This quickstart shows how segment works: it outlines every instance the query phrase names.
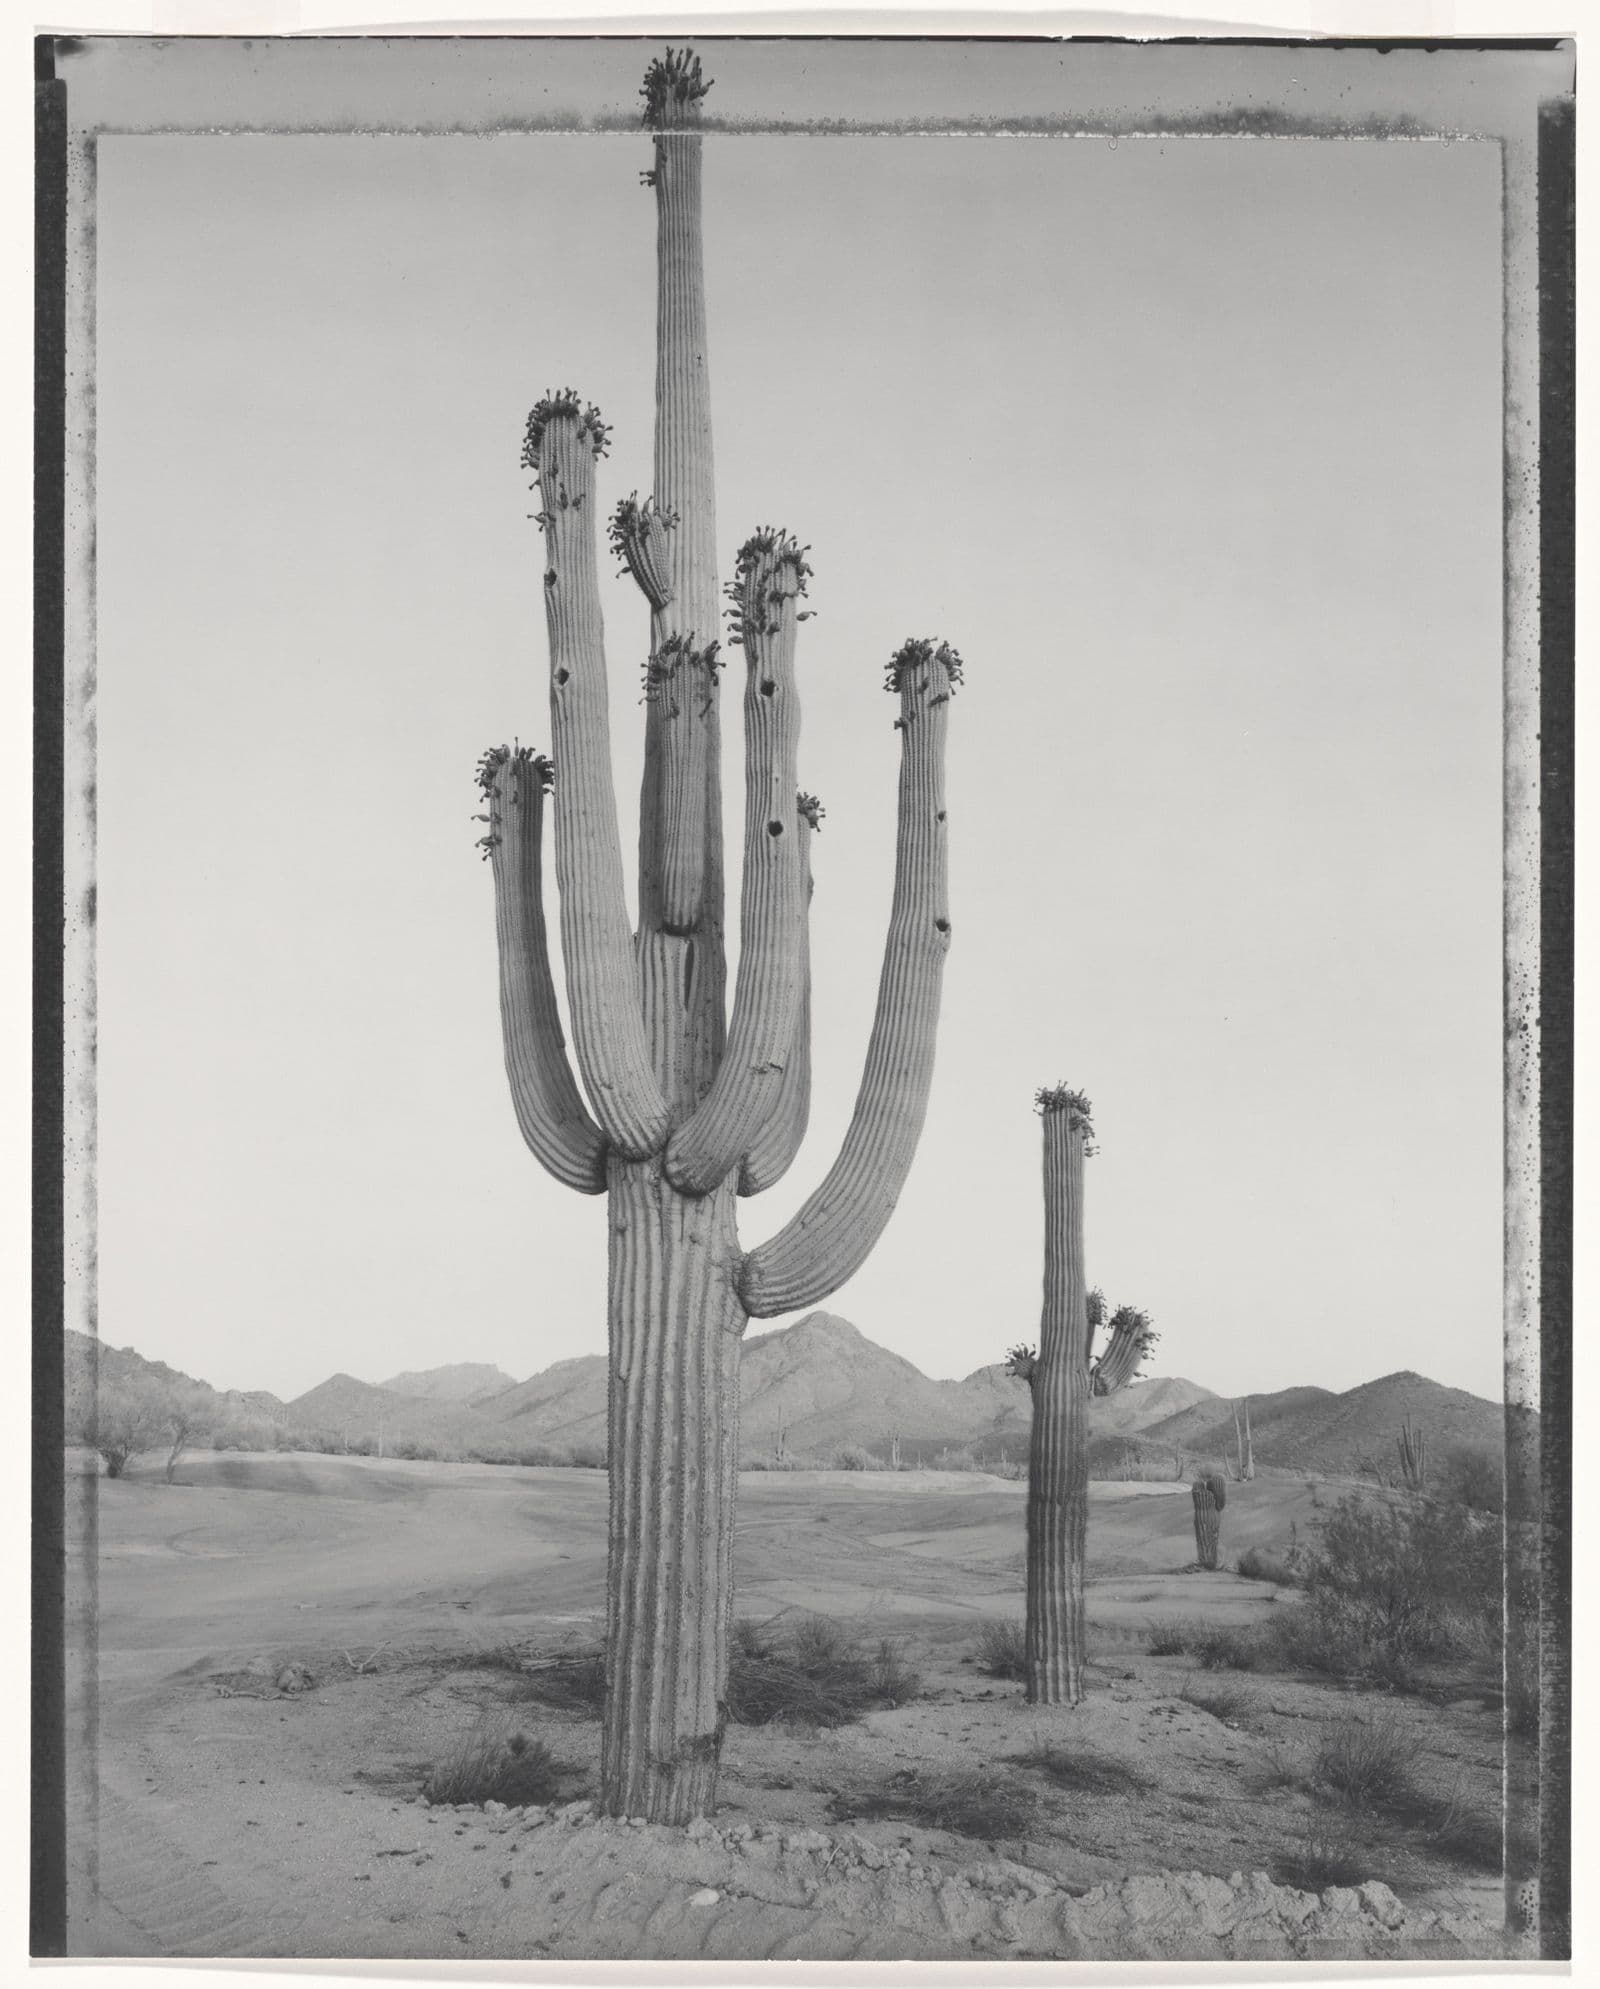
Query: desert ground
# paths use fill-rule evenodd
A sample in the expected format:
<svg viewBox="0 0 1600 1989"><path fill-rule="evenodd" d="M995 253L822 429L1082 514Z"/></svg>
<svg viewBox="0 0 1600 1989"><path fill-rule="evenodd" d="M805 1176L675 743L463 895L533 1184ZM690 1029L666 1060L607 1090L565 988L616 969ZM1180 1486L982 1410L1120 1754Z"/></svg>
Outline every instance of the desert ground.
<svg viewBox="0 0 1600 1989"><path fill-rule="evenodd" d="M599 1725L594 1709L533 1697L540 1658L594 1647L603 1603L607 1479L602 1472L204 1451L184 1459L170 1486L151 1457L110 1482L81 1454L68 1459L86 1604L77 1635L71 1951L82 1955L279 1957L968 1959L1487 1956L1508 1951L1493 1854L1374 1812L1343 1847L1342 1884L1286 1882L1325 1851L1305 1772L1320 1742L1343 1723L1381 1724L1449 1814L1499 1816L1500 1705L1481 1688L1393 1696L1310 1677L1201 1669L1191 1656L1151 1654L1151 1627L1175 1618L1244 1625L1297 1604L1292 1589L1196 1568L1186 1485L1102 1483L1091 1488L1089 1697L1076 1709L1036 1709L979 1661L984 1624L1022 1614L1024 1486L976 1473L747 1472L740 1488L736 1616L779 1626L818 1611L875 1644L886 1636L920 1680L919 1695L841 1726L730 1725L716 1819L682 1830L595 1818ZM559 1798L534 1807L449 1807L423 1798L428 1773L489 1720L545 1744L564 1770ZM1221 1541L1226 1565L1252 1545L1280 1550L1340 1488L1275 1472L1230 1488ZM945 1786L1024 1792L1028 1806L1009 1826L893 1815L895 1791Z"/></svg>

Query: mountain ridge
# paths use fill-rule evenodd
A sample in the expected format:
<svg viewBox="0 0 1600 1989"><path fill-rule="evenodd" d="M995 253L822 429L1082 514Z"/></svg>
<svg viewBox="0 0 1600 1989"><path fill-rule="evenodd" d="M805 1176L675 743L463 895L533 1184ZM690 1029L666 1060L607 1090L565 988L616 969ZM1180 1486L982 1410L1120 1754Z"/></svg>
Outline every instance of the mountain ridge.
<svg viewBox="0 0 1600 1989"><path fill-rule="evenodd" d="M997 1362L955 1379L933 1379L840 1316L819 1309L790 1324L746 1339L741 1360L740 1452L745 1464L830 1464L845 1451L932 1465L942 1457L1016 1465L1026 1457L1033 1408L1027 1386ZM588 1462L603 1458L607 1435L608 1368L604 1355L565 1358L518 1382L492 1363L455 1362L370 1383L341 1371L285 1403L265 1391L220 1391L129 1349L113 1349L68 1332L69 1399L82 1400L97 1361L100 1376L192 1388L218 1422L263 1424L356 1447L424 1447L431 1452L563 1457ZM1457 1445L1500 1444L1503 1406L1402 1369L1342 1392L1306 1385L1248 1396L1253 1452L1259 1465L1336 1473L1393 1472L1402 1419L1423 1425L1436 1458ZM1090 1468L1098 1474L1216 1468L1235 1456L1234 1401L1182 1377L1156 1375L1089 1403Z"/></svg>

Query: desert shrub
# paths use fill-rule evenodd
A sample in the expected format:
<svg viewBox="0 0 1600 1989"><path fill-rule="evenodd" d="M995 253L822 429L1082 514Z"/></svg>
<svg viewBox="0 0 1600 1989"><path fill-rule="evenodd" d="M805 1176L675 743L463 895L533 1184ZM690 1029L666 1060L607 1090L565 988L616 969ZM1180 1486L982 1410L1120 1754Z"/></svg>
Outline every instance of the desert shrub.
<svg viewBox="0 0 1600 1989"><path fill-rule="evenodd" d="M1412 1798L1413 1786L1410 1764L1412 1748L1404 1723L1390 1710L1366 1720L1347 1719L1324 1729L1311 1771L1313 1782L1342 1800L1364 1809L1390 1808L1395 1802Z"/></svg>
<svg viewBox="0 0 1600 1989"><path fill-rule="evenodd" d="M940 1451L933 1461L933 1468L944 1471L971 1472L979 1468L971 1448L963 1447L955 1448L947 1447Z"/></svg>
<svg viewBox="0 0 1600 1989"><path fill-rule="evenodd" d="M1276 1614L1265 1638L1277 1660L1342 1676L1375 1678L1396 1686L1411 1684L1420 1660L1451 1658L1493 1664L1499 1657L1502 1623L1502 1551L1498 1522L1463 1506L1436 1501L1389 1504L1347 1495L1329 1515L1316 1548L1306 1555L1301 1578L1307 1594L1301 1607Z"/></svg>
<svg viewBox="0 0 1600 1989"><path fill-rule="evenodd" d="M1499 1514L1504 1507L1504 1454L1501 1448L1487 1444L1463 1443L1452 1448L1444 1456L1438 1479L1438 1493L1441 1498L1475 1511Z"/></svg>
<svg viewBox="0 0 1600 1989"><path fill-rule="evenodd" d="M1421 1786L1413 1772L1414 1742L1403 1720L1390 1710L1367 1720L1349 1719L1323 1730L1309 1777L1315 1789L1366 1818L1377 1813L1421 1835L1439 1854L1482 1871L1499 1870L1502 1858L1502 1819L1498 1808L1471 1801L1459 1783L1442 1793Z"/></svg>
<svg viewBox="0 0 1600 1989"><path fill-rule="evenodd" d="M1056 1786L1074 1793L1114 1795L1144 1790L1151 1786L1150 1777L1130 1763L1080 1747L1068 1748L1046 1743L1010 1759L1027 1769L1045 1776Z"/></svg>
<svg viewBox="0 0 1600 1989"><path fill-rule="evenodd" d="M604 1446L595 1444L579 1444L571 1448L564 1460L570 1468L603 1470L607 1468L607 1454Z"/></svg>
<svg viewBox="0 0 1600 1989"><path fill-rule="evenodd" d="M834 1460L834 1468L847 1471L865 1471L871 1468L875 1462L864 1448L852 1445L843 1447L836 1452Z"/></svg>
<svg viewBox="0 0 1600 1989"><path fill-rule="evenodd" d="M824 1616L807 1614L778 1625L735 1622L731 1644L727 1704L729 1720L750 1726L786 1721L823 1728L846 1724L872 1709L903 1705L918 1694L919 1681L890 1640L884 1638L869 1652L843 1626Z"/></svg>
<svg viewBox="0 0 1600 1989"><path fill-rule="evenodd" d="M1197 1632L1197 1625L1183 1619L1163 1619L1150 1625L1146 1634L1146 1649L1152 1655L1187 1655L1191 1649Z"/></svg>
<svg viewBox="0 0 1600 1989"><path fill-rule="evenodd" d="M1180 1698L1223 1723L1237 1723L1254 1709L1256 1703L1252 1694L1238 1687L1217 1683L1204 1686L1186 1685L1180 1691Z"/></svg>
<svg viewBox="0 0 1600 1989"><path fill-rule="evenodd" d="M572 1711L599 1717L604 1705L606 1679L603 1649L591 1649L527 1661L521 1668L521 1679L518 1696L558 1709Z"/></svg>
<svg viewBox="0 0 1600 1989"><path fill-rule="evenodd" d="M1025 1460L1009 1459L1003 1456L983 1466L985 1470L991 1475L1009 1482L1019 1482L1028 1476L1028 1466Z"/></svg>
<svg viewBox="0 0 1600 1989"><path fill-rule="evenodd" d="M529 1738L520 1728L487 1716L446 1756L431 1769L423 1789L428 1802L439 1804L481 1804L493 1800L512 1806L550 1803L577 1771L555 1761L545 1743Z"/></svg>
<svg viewBox="0 0 1600 1989"><path fill-rule="evenodd" d="M979 1668L993 1678L1021 1681L1026 1680L1026 1637L1025 1622L1019 1618L986 1619L980 1627L977 1661Z"/></svg>
<svg viewBox="0 0 1600 1989"><path fill-rule="evenodd" d="M1259 1547L1253 1547L1240 1556L1236 1564L1237 1572L1245 1578L1270 1582L1280 1586L1294 1586L1298 1577L1287 1561Z"/></svg>
<svg viewBox="0 0 1600 1989"><path fill-rule="evenodd" d="M1355 1886L1373 1876L1371 1854L1364 1846L1348 1812L1340 1808L1314 1807L1299 1832L1272 1861L1271 1876L1276 1883L1318 1893L1331 1886Z"/></svg>
<svg viewBox="0 0 1600 1989"><path fill-rule="evenodd" d="M199 1399L193 1392L146 1377L112 1378L100 1377L89 1398L72 1420L73 1439L98 1452L110 1478L121 1478L132 1458L150 1450L171 1448L166 1470L169 1481L179 1456L198 1433Z"/></svg>
<svg viewBox="0 0 1600 1989"><path fill-rule="evenodd" d="M212 1429L210 1443L214 1452L266 1452L281 1447L280 1431L269 1419L254 1421L242 1418L230 1418L216 1424Z"/></svg>
<svg viewBox="0 0 1600 1989"><path fill-rule="evenodd" d="M1023 1836L1038 1818L1038 1794L1026 1784L982 1770L943 1772L908 1769L892 1774L874 1786L839 1792L830 1800L830 1814L835 1820L896 1819L987 1843Z"/></svg>
<svg viewBox="0 0 1600 1989"><path fill-rule="evenodd" d="M394 1444L394 1457L409 1461L439 1461L441 1457L440 1447L431 1441L417 1438L403 1438Z"/></svg>
<svg viewBox="0 0 1600 1989"><path fill-rule="evenodd" d="M1251 1672L1261 1665L1264 1655L1261 1637L1254 1631L1235 1626L1197 1626L1191 1633L1187 1648L1203 1668L1208 1670L1229 1669Z"/></svg>

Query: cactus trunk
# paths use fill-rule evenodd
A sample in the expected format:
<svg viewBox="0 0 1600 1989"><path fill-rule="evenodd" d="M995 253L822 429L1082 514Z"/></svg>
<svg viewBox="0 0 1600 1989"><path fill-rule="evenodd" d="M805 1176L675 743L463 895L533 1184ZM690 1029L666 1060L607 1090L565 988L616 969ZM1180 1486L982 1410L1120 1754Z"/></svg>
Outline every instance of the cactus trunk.
<svg viewBox="0 0 1600 1989"><path fill-rule="evenodd" d="M738 1252L731 1183L704 1197L685 1197L667 1182L658 1159L611 1162L608 1677L602 1744L602 1781L608 1810L661 1822L683 1822L711 1807L722 1734L738 1448L738 1357L745 1318L733 1285Z"/></svg>
<svg viewBox="0 0 1600 1989"><path fill-rule="evenodd" d="M746 655L746 812L738 987L726 1017L715 526L701 225L700 63L689 51L671 51L645 75L646 122L654 129L658 238L656 492L617 506L610 541L649 602L648 711L640 810L638 931L629 931L614 794L600 592L595 569L595 460L607 449L607 425L570 390L545 397L530 414L522 459L538 476L554 755L494 748L479 766L495 881L504 1049L515 1111L530 1150L566 1186L609 1196L609 1555L601 1807L609 1813L680 1823L712 1809L723 1725L737 1476L737 1358L746 1320L829 1295L862 1261L888 1222L926 1111L941 969L949 945L942 775L947 708L962 671L956 651L930 639L910 639L887 667L900 707L901 758L894 902L865 1074L841 1157L791 1223L754 1252L740 1251L735 1197L761 1191L787 1169L804 1134L810 1093L808 907L819 802L796 789L799 712L793 658L809 566L795 540L763 528L740 548L729 641ZM549 959L541 860L544 789L552 788L561 941L581 1095L566 1058Z"/></svg>
<svg viewBox="0 0 1600 1989"><path fill-rule="evenodd" d="M1087 1286L1084 1273L1082 1193L1086 1125L1076 1112L1061 1110L1044 1114L1045 1273L1040 1345L1032 1382L1034 1404L1027 1503L1026 1690L1030 1703L1075 1705L1082 1698L1086 1640L1084 1594L1088 1491L1087 1408L1089 1393Z"/></svg>

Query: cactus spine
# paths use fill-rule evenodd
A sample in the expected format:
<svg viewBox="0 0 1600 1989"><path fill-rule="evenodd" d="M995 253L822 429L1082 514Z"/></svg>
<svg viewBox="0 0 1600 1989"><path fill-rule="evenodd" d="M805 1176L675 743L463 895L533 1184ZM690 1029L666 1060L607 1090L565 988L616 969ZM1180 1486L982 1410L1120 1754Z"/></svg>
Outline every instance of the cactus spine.
<svg viewBox="0 0 1600 1989"><path fill-rule="evenodd" d="M1426 1480L1426 1441L1422 1426L1412 1426L1407 1418L1403 1418L1402 1428L1397 1437L1403 1482L1407 1489L1416 1492L1424 1491Z"/></svg>
<svg viewBox="0 0 1600 1989"><path fill-rule="evenodd" d="M1094 1336L1106 1321L1103 1294L1085 1289L1083 1238L1083 1165L1093 1134L1090 1101L1081 1093L1059 1085L1037 1092L1035 1102L1043 1122L1045 1226L1044 1292L1039 1348L1013 1348L1008 1365L1029 1384L1034 1399L1028 1478L1025 1655L1027 1700L1035 1704L1076 1704L1083 1698L1086 1639L1084 1592L1088 1491L1087 1403L1090 1395L1110 1394L1132 1379L1156 1335L1146 1314L1123 1306L1110 1321L1110 1336L1098 1359L1092 1359Z"/></svg>
<svg viewBox="0 0 1600 1989"><path fill-rule="evenodd" d="M679 1823L712 1809L724 1722L737 1464L737 1360L746 1323L822 1300L863 1262L887 1222L908 1171L927 1107L943 961L948 948L943 760L949 702L962 673L955 650L912 638L889 664L901 756L894 899L864 1077L839 1159L791 1223L750 1253L736 1236L736 1197L771 1186L797 1155L809 1108L809 910L812 844L823 810L796 787L799 716L793 657L809 565L795 540L766 527L745 541L730 586L730 643L745 660L746 799L739 973L727 1018L720 777L718 596L701 225L701 101L708 87L693 54L670 50L645 76L645 123L654 131L658 293L654 494L623 499L610 522L610 544L645 596L650 618L636 933L629 930L612 773L596 547L595 464L608 439L600 414L568 390L545 397L530 414L522 460L536 475L549 652L552 761L521 748L492 750L480 765L496 900L504 1052L517 1121L532 1152L565 1185L609 1198L610 1511L601 1807L609 1813ZM559 1024L541 893L542 829L548 791L578 1091Z"/></svg>
<svg viewBox="0 0 1600 1989"><path fill-rule="evenodd" d="M1217 1567L1220 1536L1220 1515L1226 1503L1226 1484L1221 1476L1213 1473L1196 1479L1192 1486L1197 1560L1203 1569L1214 1572Z"/></svg>

